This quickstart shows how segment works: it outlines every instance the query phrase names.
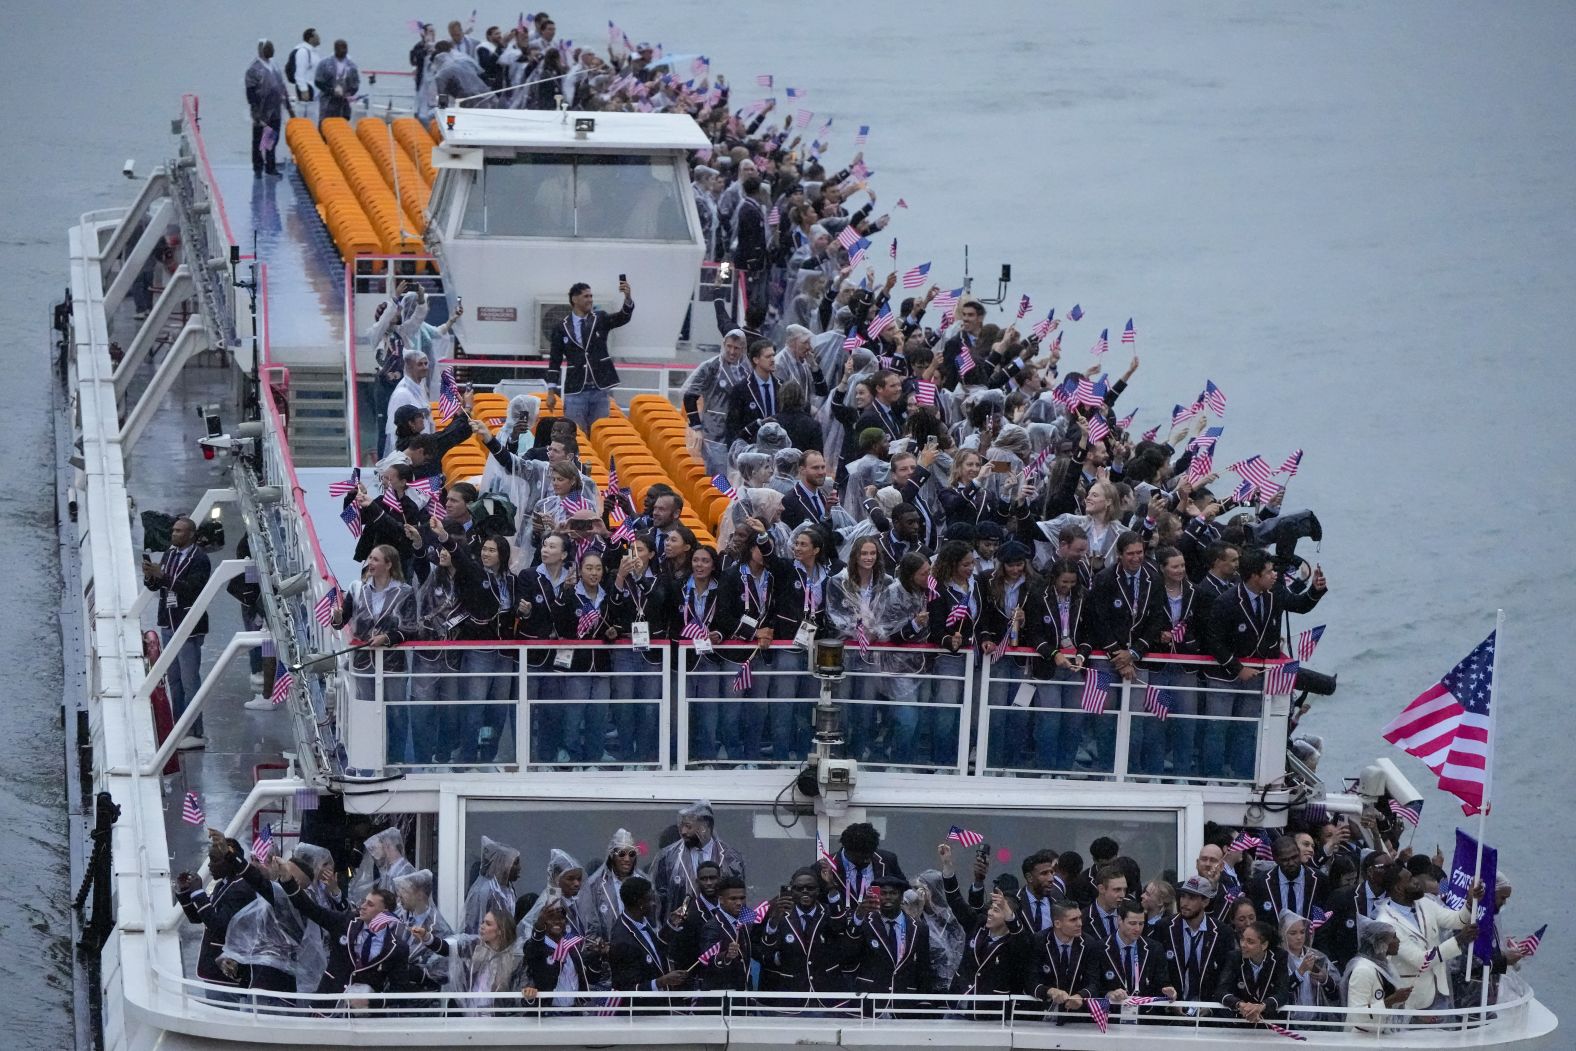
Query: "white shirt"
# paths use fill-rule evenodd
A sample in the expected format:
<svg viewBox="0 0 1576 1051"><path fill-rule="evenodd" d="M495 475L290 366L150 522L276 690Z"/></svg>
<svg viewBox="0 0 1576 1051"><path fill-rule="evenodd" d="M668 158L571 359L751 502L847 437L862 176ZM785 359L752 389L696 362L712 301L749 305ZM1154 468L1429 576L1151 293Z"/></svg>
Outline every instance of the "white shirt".
<svg viewBox="0 0 1576 1051"><path fill-rule="evenodd" d="M303 41L296 44L291 53L295 59L295 76L290 79L291 84L301 90L310 90L314 88L314 74L320 60L319 52L311 45Z"/></svg>
<svg viewBox="0 0 1576 1051"><path fill-rule="evenodd" d="M393 452L395 448L395 417L398 409L407 405L416 406L424 411L423 432L431 433L433 429L427 392L421 384L406 375L402 379L391 394L387 409L386 437L388 451Z"/></svg>

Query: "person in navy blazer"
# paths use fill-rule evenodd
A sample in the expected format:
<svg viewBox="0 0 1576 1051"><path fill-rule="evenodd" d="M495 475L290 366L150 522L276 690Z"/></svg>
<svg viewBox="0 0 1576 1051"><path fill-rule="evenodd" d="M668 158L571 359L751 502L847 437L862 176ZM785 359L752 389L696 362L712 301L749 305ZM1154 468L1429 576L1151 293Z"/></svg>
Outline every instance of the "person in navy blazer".
<svg viewBox="0 0 1576 1051"><path fill-rule="evenodd" d="M623 308L613 315L593 308L593 291L586 282L576 282L569 290L570 314L552 330L549 340L548 373L550 383L560 387L564 398L564 415L589 435L593 421L608 416L609 393L619 385L620 377L611 359L607 343L609 332L631 321L634 305L628 282L621 277L617 288L623 297Z"/></svg>

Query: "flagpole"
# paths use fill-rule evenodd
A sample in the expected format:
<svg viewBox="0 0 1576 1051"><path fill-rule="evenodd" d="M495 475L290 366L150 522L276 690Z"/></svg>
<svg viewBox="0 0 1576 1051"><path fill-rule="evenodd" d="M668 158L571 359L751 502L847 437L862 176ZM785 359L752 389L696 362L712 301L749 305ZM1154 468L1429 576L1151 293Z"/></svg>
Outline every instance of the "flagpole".
<svg viewBox="0 0 1576 1051"><path fill-rule="evenodd" d="M1497 668L1503 643L1504 613L1503 608L1496 610L1496 623L1494 635L1494 656L1490 666L1488 747L1485 759L1483 795L1478 815L1476 860L1472 877L1474 881L1481 879L1483 859L1486 837L1486 819L1491 803L1493 754L1495 741L1495 724L1497 717ZM1480 1017L1486 1018L1491 967L1486 965L1481 984ZM1471 979L1476 943L1475 938L1468 948L1464 973L1466 980ZM1485 886L1482 891L1485 897L1495 890ZM1470 1019L1463 1017L1463 1029L1470 1025ZM1467 901L1472 905L1469 884Z"/></svg>

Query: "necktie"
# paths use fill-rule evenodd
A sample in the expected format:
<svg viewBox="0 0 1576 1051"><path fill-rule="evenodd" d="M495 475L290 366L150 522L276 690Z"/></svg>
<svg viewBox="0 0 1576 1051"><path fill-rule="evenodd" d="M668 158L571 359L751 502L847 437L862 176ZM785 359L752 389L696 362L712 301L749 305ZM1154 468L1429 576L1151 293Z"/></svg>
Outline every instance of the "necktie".
<svg viewBox="0 0 1576 1051"><path fill-rule="evenodd" d="M897 923L895 919L888 919L887 924L889 938L895 957L901 957L901 948L898 937Z"/></svg>
<svg viewBox="0 0 1576 1051"><path fill-rule="evenodd" d="M1188 998L1191 998L1200 978L1199 944L1201 940L1201 933L1188 932L1187 937L1188 945L1187 960L1186 987L1184 991Z"/></svg>
<svg viewBox="0 0 1576 1051"><path fill-rule="evenodd" d="M1262 620L1263 612L1262 596L1255 595L1253 603L1255 618Z"/></svg>
<svg viewBox="0 0 1576 1051"><path fill-rule="evenodd" d="M1059 944L1059 959L1058 978L1063 983L1069 983L1071 979L1071 971L1070 944Z"/></svg>
<svg viewBox="0 0 1576 1051"><path fill-rule="evenodd" d="M770 416L774 415L774 400L772 397L771 385L769 381L761 381L759 385L760 399L764 416Z"/></svg>
<svg viewBox="0 0 1576 1051"><path fill-rule="evenodd" d="M1128 946L1125 950L1127 979L1131 982L1130 993L1136 994L1138 990L1138 970L1136 960L1136 946Z"/></svg>
<svg viewBox="0 0 1576 1051"><path fill-rule="evenodd" d="M1297 912L1298 910L1296 882L1287 879L1286 884L1286 899L1285 908L1293 912Z"/></svg>
<svg viewBox="0 0 1576 1051"><path fill-rule="evenodd" d="M1043 929L1042 914L1042 900L1038 897L1032 897L1033 907L1033 920L1034 926L1037 931Z"/></svg>
<svg viewBox="0 0 1576 1051"><path fill-rule="evenodd" d="M1130 574L1129 580L1130 584L1130 594L1136 602L1138 592L1138 573Z"/></svg>
<svg viewBox="0 0 1576 1051"><path fill-rule="evenodd" d="M1107 914L1102 917L1105 926L1107 930L1108 937L1115 938L1116 933L1115 920L1114 914Z"/></svg>

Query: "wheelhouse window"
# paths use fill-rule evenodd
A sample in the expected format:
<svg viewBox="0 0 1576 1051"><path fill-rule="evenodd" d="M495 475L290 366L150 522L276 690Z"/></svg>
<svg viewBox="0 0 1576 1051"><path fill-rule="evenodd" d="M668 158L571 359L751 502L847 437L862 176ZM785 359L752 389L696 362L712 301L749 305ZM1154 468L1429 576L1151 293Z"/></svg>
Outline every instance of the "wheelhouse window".
<svg viewBox="0 0 1576 1051"><path fill-rule="evenodd" d="M523 153L510 157L488 157L470 190L460 228L460 236L687 242L691 239L680 181L672 159L662 156L607 156L552 153Z"/></svg>

